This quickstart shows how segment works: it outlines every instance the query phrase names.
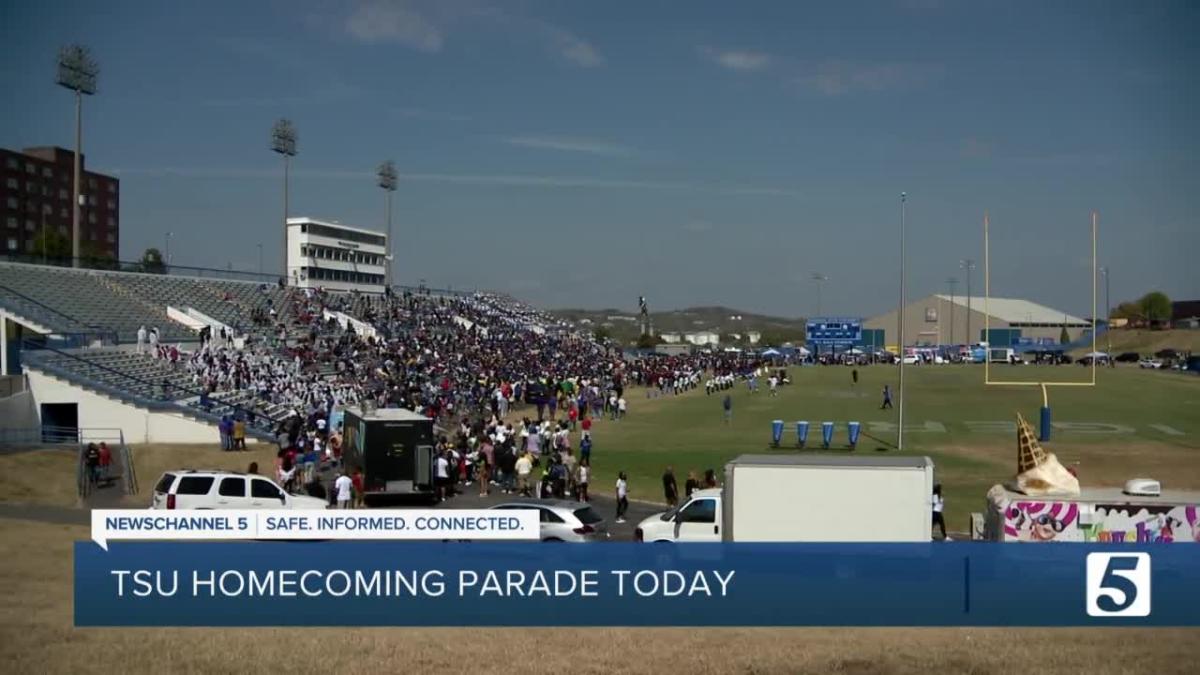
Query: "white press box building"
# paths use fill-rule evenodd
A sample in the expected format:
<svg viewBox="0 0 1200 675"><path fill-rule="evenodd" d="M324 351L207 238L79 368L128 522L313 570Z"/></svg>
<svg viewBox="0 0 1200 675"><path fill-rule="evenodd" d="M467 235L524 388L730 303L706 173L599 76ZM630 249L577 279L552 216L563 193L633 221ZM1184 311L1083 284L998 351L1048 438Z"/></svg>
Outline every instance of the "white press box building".
<svg viewBox="0 0 1200 675"><path fill-rule="evenodd" d="M387 261L387 238L385 234L332 222L321 221L306 217L287 219L287 255L289 284L303 288L323 288L343 291L356 290L361 292L384 293Z"/></svg>

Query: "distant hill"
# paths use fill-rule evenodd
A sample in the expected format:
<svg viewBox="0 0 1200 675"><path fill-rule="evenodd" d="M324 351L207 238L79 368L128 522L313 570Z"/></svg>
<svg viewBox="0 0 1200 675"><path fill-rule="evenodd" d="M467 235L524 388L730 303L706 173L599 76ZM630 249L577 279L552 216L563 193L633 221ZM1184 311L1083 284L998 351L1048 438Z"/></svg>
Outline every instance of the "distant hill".
<svg viewBox="0 0 1200 675"><path fill-rule="evenodd" d="M758 314L721 306L702 306L650 313L651 322L656 334L667 332L681 333L711 330L721 334L744 334L751 331L760 333L765 341L778 342L782 341L803 342L805 320L801 318L789 318ZM593 329L603 327L613 338L623 342L635 341L640 333L640 319L636 313L614 309L561 309L550 311L553 315Z"/></svg>

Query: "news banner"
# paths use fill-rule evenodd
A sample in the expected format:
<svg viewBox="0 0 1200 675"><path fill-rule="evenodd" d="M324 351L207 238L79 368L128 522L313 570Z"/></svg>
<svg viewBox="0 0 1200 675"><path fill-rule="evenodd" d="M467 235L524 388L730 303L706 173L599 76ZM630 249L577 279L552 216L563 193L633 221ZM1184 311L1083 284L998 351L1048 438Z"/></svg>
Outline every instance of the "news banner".
<svg viewBox="0 0 1200 675"><path fill-rule="evenodd" d="M408 626L517 626L542 625L653 626L1200 626L1200 552L1191 545L935 543L921 544L642 544L540 545L538 514L532 511L410 510L392 512L270 511L170 512L95 510L92 516L92 541L75 542L75 625L80 626L267 626L339 625Z"/></svg>

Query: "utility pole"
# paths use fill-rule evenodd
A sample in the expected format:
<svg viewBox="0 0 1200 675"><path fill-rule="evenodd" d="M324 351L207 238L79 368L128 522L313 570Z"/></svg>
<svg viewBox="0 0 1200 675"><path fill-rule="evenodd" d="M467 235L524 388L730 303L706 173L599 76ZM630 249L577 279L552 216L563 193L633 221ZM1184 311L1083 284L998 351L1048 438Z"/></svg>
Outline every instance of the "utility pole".
<svg viewBox="0 0 1200 675"><path fill-rule="evenodd" d="M82 138L82 96L95 94L98 66L91 56L88 48L75 44L60 49L56 83L75 92L75 146L73 176L72 241L72 267L81 267L81 170Z"/></svg>

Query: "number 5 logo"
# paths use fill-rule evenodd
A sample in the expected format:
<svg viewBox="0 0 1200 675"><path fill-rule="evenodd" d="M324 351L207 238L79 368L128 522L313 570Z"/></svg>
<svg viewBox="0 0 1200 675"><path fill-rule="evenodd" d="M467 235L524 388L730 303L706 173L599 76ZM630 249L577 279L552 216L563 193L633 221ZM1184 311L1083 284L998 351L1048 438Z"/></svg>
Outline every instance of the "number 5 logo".
<svg viewBox="0 0 1200 675"><path fill-rule="evenodd" d="M1151 559L1149 553L1089 553L1086 560L1086 607L1089 617L1144 617L1149 615L1151 610Z"/></svg>

